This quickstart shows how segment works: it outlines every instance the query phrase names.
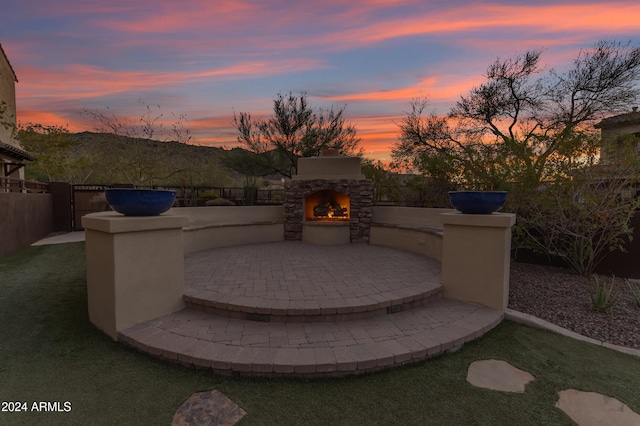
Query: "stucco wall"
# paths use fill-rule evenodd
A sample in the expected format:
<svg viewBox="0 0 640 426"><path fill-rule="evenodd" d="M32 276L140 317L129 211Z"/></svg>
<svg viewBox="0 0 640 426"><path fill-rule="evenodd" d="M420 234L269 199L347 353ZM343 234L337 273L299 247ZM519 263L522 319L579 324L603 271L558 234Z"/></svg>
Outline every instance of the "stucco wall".
<svg viewBox="0 0 640 426"><path fill-rule="evenodd" d="M82 222L86 232L88 317L99 328L116 340L122 338L119 332L140 322L179 310L184 306L184 255L192 251L227 245L283 240L283 206L267 207L174 208L164 215L153 217L126 217L114 212L93 213L83 217ZM382 223L381 227L391 230L407 231L432 236L438 241L442 256L442 281L445 296L504 310L508 300L509 259L511 226L515 223L515 215L501 214L475 216L456 213L439 215L444 234L432 228L395 226ZM435 211L423 210L421 216L417 210L410 221L411 213L398 208L397 213L405 216L400 222L411 224L435 224Z"/></svg>
<svg viewBox="0 0 640 426"><path fill-rule="evenodd" d="M210 248L283 240L284 207L280 206L252 206L248 207L195 207L173 208L166 214L185 216L188 220L184 228L184 250L186 254ZM440 260L442 249L442 225L440 214L456 211L452 209L436 209L393 207L372 207L372 231L373 239L369 243L394 247L419 253Z"/></svg>
<svg viewBox="0 0 640 426"><path fill-rule="evenodd" d="M17 121L16 114L16 94L15 89L16 77L9 61L0 44L0 105L2 109L0 113L0 142L21 148L19 142L13 138L13 133ZM9 175L12 179L24 179L24 168L18 168ZM9 162L13 162L1 156L0 159L0 166L5 167L2 163ZM0 169L0 176L4 176L4 170Z"/></svg>
<svg viewBox="0 0 640 426"><path fill-rule="evenodd" d="M379 206L374 206L372 209L372 222L378 224L394 225L403 227L424 228L430 228L434 230L442 230L443 226L440 215L442 213L456 212L454 209L436 208L405 207Z"/></svg>
<svg viewBox="0 0 640 426"><path fill-rule="evenodd" d="M441 261L442 254L443 226L440 214L456 211L449 209L373 206L372 211L372 222L370 234L370 244L379 245L397 248L421 254Z"/></svg>
<svg viewBox="0 0 640 426"><path fill-rule="evenodd" d="M9 121L15 125L16 119L15 76L11 67L4 53L0 47L0 104L4 101L7 111L0 121ZM0 125L0 141L14 145L15 143L12 138L12 128L8 129Z"/></svg>
<svg viewBox="0 0 640 426"><path fill-rule="evenodd" d="M186 216L189 222L183 227L184 244L184 253L186 254L211 248L256 243L279 241L284 240L284 206L239 206L235 207L211 206L209 207L187 207L171 209L168 214Z"/></svg>
<svg viewBox="0 0 640 426"><path fill-rule="evenodd" d="M11 253L40 239L53 231L52 195L48 194L6 193L0 193L0 257Z"/></svg>

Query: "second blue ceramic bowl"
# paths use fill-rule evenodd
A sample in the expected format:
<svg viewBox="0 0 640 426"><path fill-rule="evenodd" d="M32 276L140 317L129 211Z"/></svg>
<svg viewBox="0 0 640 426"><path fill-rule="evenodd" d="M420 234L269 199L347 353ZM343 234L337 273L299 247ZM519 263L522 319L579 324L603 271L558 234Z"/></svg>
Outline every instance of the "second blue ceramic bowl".
<svg viewBox="0 0 640 426"><path fill-rule="evenodd" d="M465 214L490 214L500 210L505 204L507 195L507 191L449 191L450 202L455 209Z"/></svg>

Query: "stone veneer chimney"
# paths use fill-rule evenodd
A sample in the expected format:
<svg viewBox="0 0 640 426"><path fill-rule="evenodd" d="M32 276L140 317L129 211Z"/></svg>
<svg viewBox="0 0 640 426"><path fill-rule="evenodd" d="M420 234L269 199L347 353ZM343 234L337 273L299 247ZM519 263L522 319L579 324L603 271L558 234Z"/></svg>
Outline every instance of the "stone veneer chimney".
<svg viewBox="0 0 640 426"><path fill-rule="evenodd" d="M371 219L372 191L372 182L364 177L361 170L361 158L338 156L336 150L324 150L319 157L311 157L299 158L297 165L298 174L285 182L284 201L284 239L289 240L303 240L311 242L329 243L350 242L368 242ZM324 190L333 190L348 196L350 201L349 212L349 219L343 223L306 222L305 217L305 200L309 195ZM320 236L333 234L337 232L343 233L344 237L340 237L338 241L331 237L327 239ZM308 237L313 234L313 238Z"/></svg>

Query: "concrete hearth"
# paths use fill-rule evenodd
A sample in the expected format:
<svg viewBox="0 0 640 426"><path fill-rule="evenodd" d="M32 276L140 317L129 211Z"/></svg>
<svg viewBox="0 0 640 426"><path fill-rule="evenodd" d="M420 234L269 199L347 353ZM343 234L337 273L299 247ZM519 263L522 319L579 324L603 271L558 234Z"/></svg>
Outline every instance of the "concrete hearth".
<svg viewBox="0 0 640 426"><path fill-rule="evenodd" d="M349 223L342 223L338 222L334 223L328 222L303 222L302 241L313 244L347 244L351 242L350 227Z"/></svg>

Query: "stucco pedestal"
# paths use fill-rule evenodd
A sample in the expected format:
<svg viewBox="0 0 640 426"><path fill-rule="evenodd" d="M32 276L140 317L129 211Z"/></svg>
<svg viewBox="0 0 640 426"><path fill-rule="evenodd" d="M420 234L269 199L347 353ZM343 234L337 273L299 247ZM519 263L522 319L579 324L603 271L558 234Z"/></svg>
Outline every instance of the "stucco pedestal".
<svg viewBox="0 0 640 426"><path fill-rule="evenodd" d="M499 310L506 310L508 302L510 262L511 228L515 223L517 217L513 214L495 213L488 215L472 215L457 213L443 213L440 217L444 227L442 262L442 280L445 297L479 304Z"/></svg>
<svg viewBox="0 0 640 426"><path fill-rule="evenodd" d="M150 217L128 217L112 212L103 212L83 216L82 221L86 237L87 283L89 317L92 323L117 341L117 332L138 323L184 308L183 296L184 278L183 226L187 221L187 217L168 215Z"/></svg>

